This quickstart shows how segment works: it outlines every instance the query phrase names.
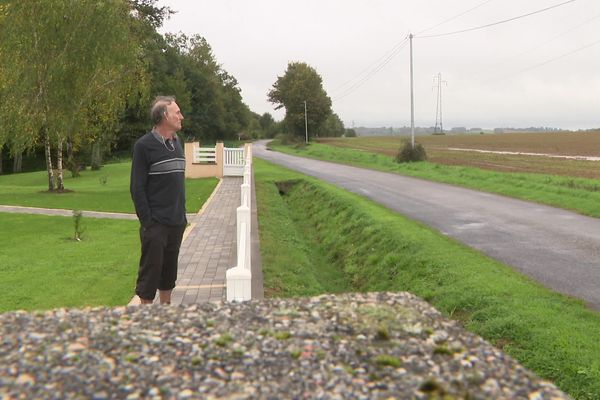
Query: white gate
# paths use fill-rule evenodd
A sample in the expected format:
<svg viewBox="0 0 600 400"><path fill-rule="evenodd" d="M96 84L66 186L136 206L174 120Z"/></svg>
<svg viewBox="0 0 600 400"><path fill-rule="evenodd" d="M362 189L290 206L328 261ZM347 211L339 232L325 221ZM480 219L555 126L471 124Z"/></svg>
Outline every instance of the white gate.
<svg viewBox="0 0 600 400"><path fill-rule="evenodd" d="M223 176L243 176L245 161L244 152L244 148L224 148L223 157Z"/></svg>

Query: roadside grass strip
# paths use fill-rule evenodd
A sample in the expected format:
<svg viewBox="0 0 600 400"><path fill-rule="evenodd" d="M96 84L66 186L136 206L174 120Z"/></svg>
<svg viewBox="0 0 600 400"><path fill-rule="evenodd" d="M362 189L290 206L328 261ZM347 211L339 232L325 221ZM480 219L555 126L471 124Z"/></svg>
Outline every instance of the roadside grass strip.
<svg viewBox="0 0 600 400"><path fill-rule="evenodd" d="M352 287L346 279L342 270L338 268L333 268L319 249L317 239L312 233L312 228L304 217L302 210L289 207L279 192L280 188L275 184L273 170L269 170L269 179L262 173L263 167L256 167L256 163L262 166L262 161L256 159L255 164L257 207L258 207L260 240L265 296L272 297L311 296L327 293L352 292ZM280 177L284 180L291 175L284 172Z"/></svg>
<svg viewBox="0 0 600 400"><path fill-rule="evenodd" d="M47 193L48 177L45 171L7 175L0 176L0 204L47 208L70 209L111 212L135 213L129 190L131 163L126 161L121 163L107 164L98 171L85 170L81 172L81 177L72 178L70 172L65 171L64 185L68 192L62 193ZM186 179L186 207L189 212L195 212L199 210L214 189L218 182L217 178Z"/></svg>
<svg viewBox="0 0 600 400"><path fill-rule="evenodd" d="M409 291L427 300L446 315L461 322L467 329L480 335L515 358L542 377L552 381L576 399L600 399L600 315L586 308L583 303L547 289L509 267L369 200L306 176L282 168L258 159L255 163L265 294L273 296L311 295L329 291L327 273L337 277L338 290L367 291ZM310 262L319 258L319 264Z"/></svg>
<svg viewBox="0 0 600 400"><path fill-rule="evenodd" d="M315 143L311 143L307 146L298 148L272 143L268 146L275 150L294 155L345 164L420 178L502 195L535 202L574 211L584 215L600 217L600 180L540 174L499 172L460 166L450 166L428 162L407 163L401 164L396 163L392 157L370 152Z"/></svg>
<svg viewBox="0 0 600 400"><path fill-rule="evenodd" d="M72 218L0 213L0 277L0 313L12 310L37 310L70 307L126 305L131 298L136 276L139 257L138 221L132 221L86 218L82 220L83 232L81 241L74 241L74 223Z"/></svg>

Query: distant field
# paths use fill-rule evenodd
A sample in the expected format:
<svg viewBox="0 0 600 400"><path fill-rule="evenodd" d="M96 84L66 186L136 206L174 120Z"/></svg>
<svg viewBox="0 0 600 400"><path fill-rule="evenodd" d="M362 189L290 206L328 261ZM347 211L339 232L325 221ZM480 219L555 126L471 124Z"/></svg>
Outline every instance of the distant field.
<svg viewBox="0 0 600 400"><path fill-rule="evenodd" d="M600 161L586 161L551 158L537 156L490 154L449 150L449 148L458 148L500 151L522 152L572 156L591 156L600 157L600 130L590 132L526 133L471 135L417 136L416 140L426 148L429 161L447 165L461 165L505 172L527 172L600 179ZM402 137L371 137L318 139L322 143L342 147L351 148L393 156L397 154Z"/></svg>

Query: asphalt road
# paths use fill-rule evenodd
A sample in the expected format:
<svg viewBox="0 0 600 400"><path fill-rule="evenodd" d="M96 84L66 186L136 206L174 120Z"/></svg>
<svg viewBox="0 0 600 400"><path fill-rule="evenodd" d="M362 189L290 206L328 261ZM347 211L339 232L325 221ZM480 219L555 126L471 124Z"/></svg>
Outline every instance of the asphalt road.
<svg viewBox="0 0 600 400"><path fill-rule="evenodd" d="M420 221L444 234L511 266L551 289L584 300L590 308L600 311L600 219L588 217L564 210L500 196L398 175L292 156L265 149L265 140L254 144L253 155L266 160L323 180L373 200L412 219Z"/></svg>

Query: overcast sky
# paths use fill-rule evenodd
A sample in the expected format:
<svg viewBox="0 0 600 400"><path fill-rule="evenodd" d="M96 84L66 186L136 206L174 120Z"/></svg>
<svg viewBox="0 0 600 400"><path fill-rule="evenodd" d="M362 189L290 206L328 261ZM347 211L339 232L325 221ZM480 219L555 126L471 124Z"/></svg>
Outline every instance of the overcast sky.
<svg viewBox="0 0 600 400"><path fill-rule="evenodd" d="M483 29L432 38L418 37L453 32L498 22L559 4L567 0L314 0L295 1L273 0L159 0L158 5L166 5L178 12L165 23L162 31L201 35L208 40L219 63L238 80L245 103L256 113L270 112L278 120L284 116L267 101L267 93L278 77L284 74L289 61L307 62L322 76L325 89L333 101L333 108L348 127L410 126L409 46L401 44L410 32L416 35L413 41L415 101L415 125L434 126L436 114L436 92L433 88L435 74L442 73L442 107L444 128L462 126L483 128L545 126L573 129L599 128L600 122L600 0L578 0L538 14ZM381 65L391 55L389 62Z"/></svg>

